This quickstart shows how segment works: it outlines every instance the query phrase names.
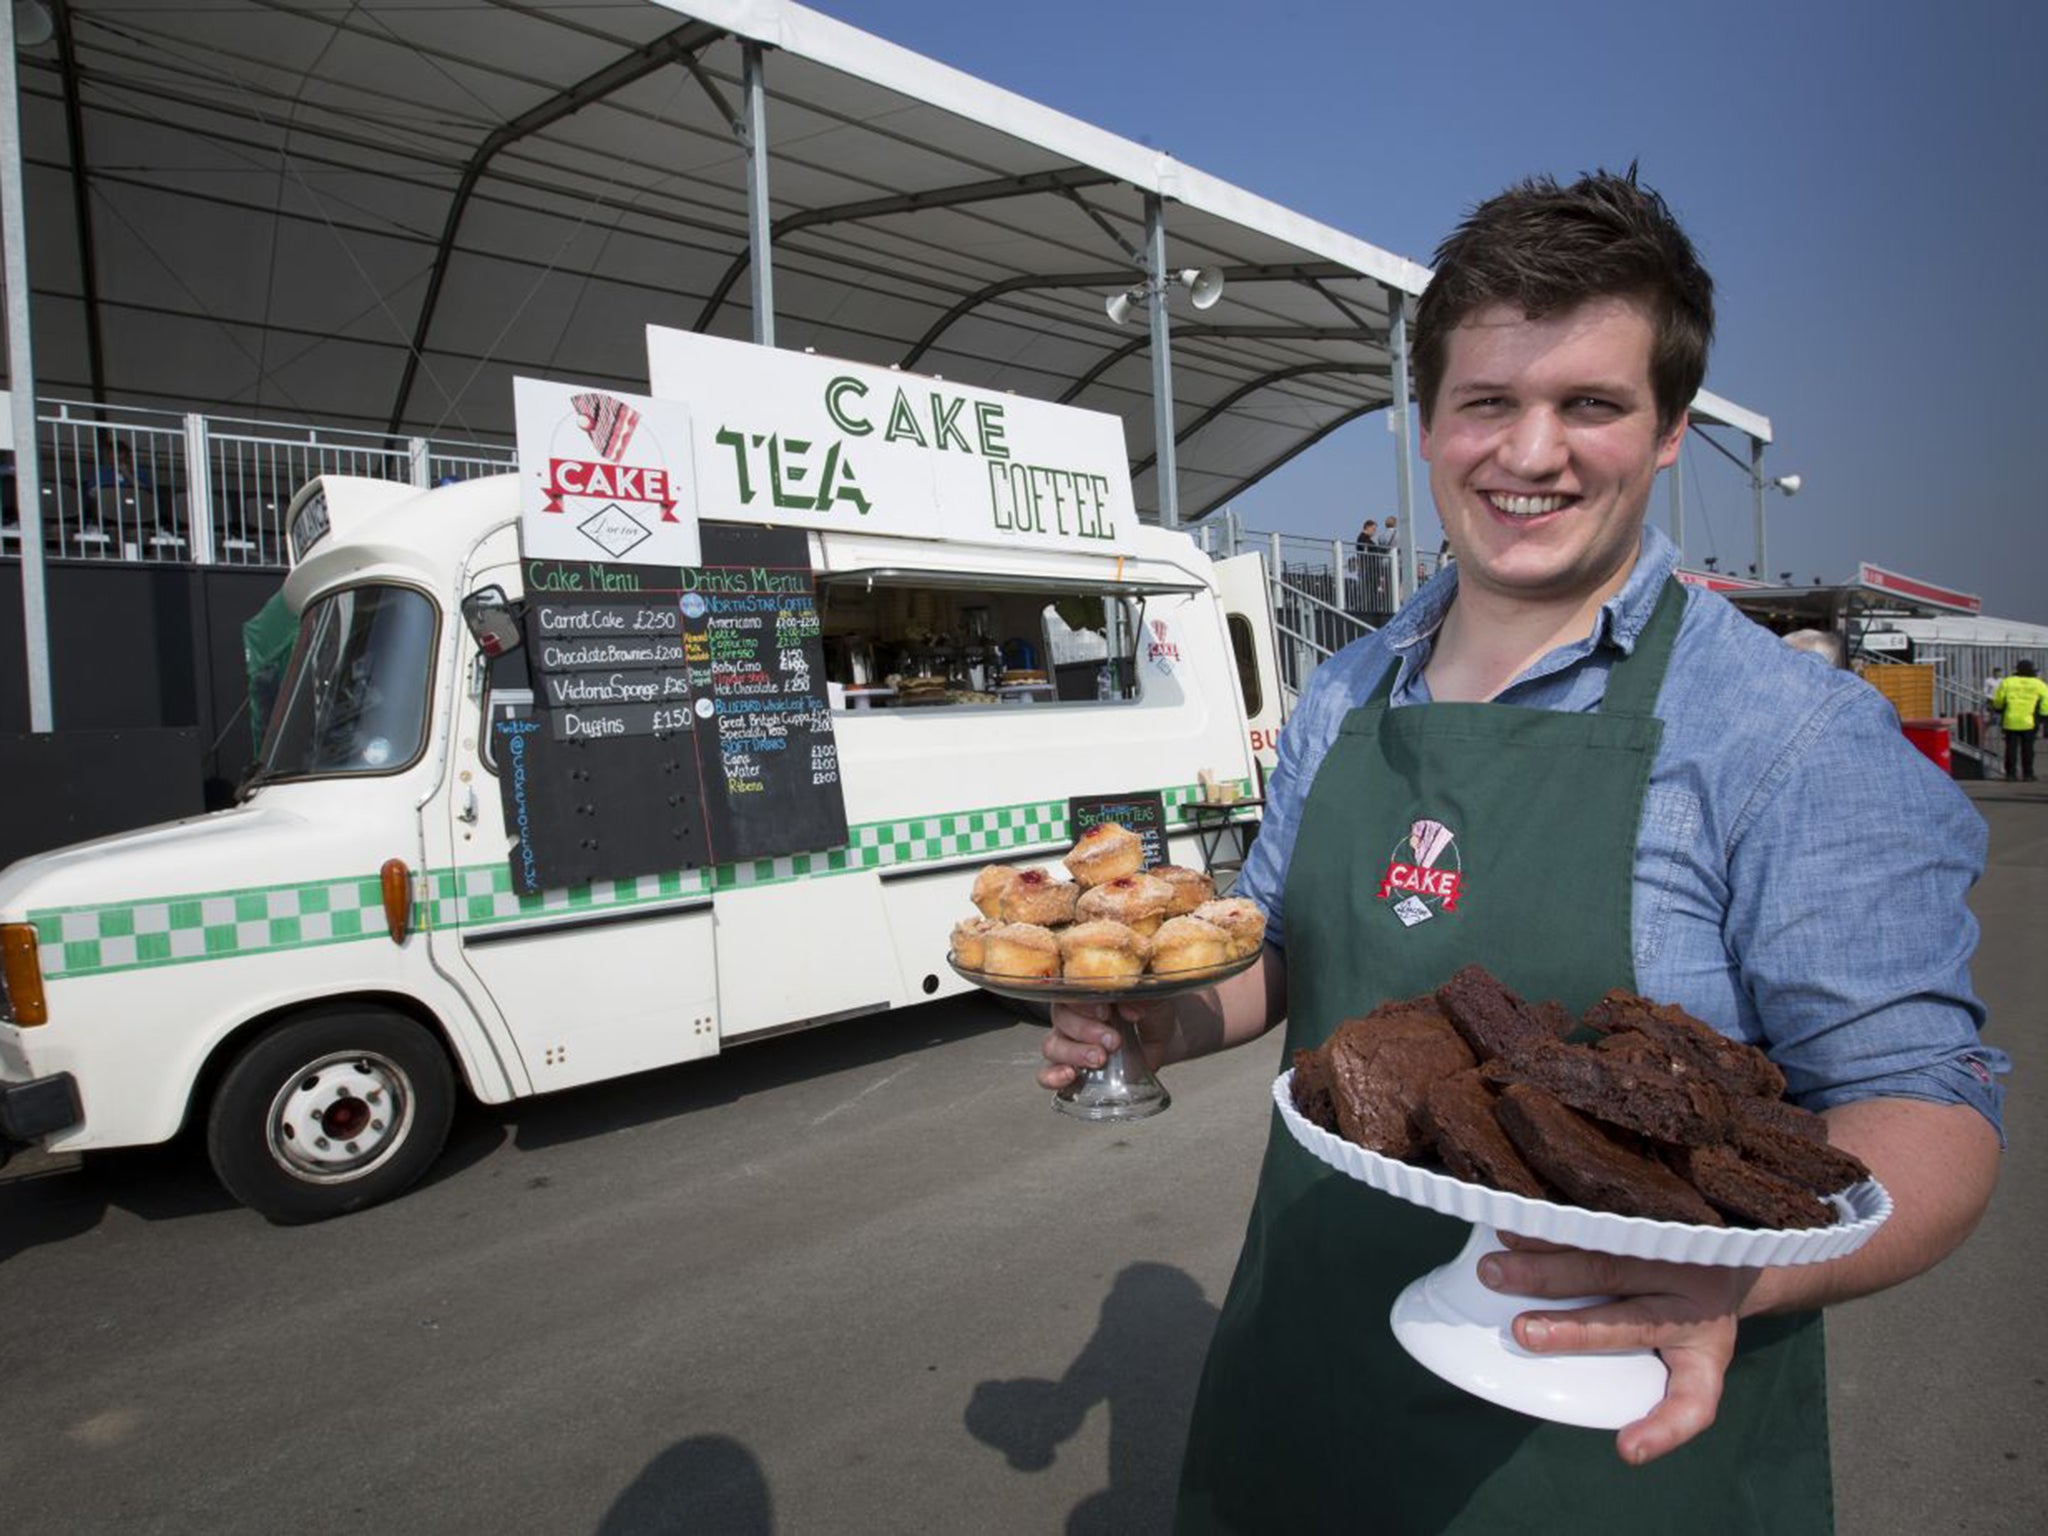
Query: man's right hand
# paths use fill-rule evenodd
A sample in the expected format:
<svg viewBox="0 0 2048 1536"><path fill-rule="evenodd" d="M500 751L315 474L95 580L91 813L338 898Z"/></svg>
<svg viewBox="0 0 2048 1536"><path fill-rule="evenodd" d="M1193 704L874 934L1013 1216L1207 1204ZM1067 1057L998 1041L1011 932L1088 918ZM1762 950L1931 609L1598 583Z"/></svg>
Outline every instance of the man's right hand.
<svg viewBox="0 0 2048 1536"><path fill-rule="evenodd" d="M1056 1003L1052 1009L1052 1025L1040 1047L1047 1064L1037 1072L1037 1082L1054 1092L1066 1088L1084 1071L1102 1067L1129 1035L1134 1036L1149 1067L1155 1068L1167 1058L1166 1045L1175 1028L1171 1001L1106 1004Z"/></svg>
<svg viewBox="0 0 2048 1536"><path fill-rule="evenodd" d="M1054 1004L1051 1027L1040 1049L1046 1063L1035 1075L1041 1086L1057 1091L1070 1085L1082 1071L1102 1066L1128 1035L1136 1038L1148 1067L1155 1069L1253 1040L1286 1016L1285 965L1278 952L1268 946L1257 965L1210 988L1164 1000L1133 999L1112 1004Z"/></svg>

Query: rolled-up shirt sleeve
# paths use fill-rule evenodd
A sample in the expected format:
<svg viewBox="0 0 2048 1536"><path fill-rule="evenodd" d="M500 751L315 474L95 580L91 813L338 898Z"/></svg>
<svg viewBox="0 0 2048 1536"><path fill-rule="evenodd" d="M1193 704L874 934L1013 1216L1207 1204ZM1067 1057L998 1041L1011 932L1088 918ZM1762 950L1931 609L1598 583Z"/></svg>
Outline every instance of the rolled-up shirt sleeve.
<svg viewBox="0 0 2048 1536"><path fill-rule="evenodd" d="M1888 706L1874 690L1861 686L1839 690L1794 733L1761 779L1731 834L1725 936L1772 1056L1786 1073L1790 1096L1815 1109L1879 1096L1971 1105L2000 1128L2006 1057L1979 1038L1987 1012L1972 988L1968 967L1980 933L1966 896L1982 871L1988 838L1984 821L1951 782L1902 738Z"/></svg>

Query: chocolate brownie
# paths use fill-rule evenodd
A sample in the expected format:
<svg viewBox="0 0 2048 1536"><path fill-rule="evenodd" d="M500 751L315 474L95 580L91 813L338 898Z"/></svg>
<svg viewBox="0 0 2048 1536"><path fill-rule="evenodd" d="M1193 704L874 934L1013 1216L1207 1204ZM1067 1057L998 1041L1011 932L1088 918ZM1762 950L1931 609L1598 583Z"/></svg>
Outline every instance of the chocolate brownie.
<svg viewBox="0 0 2048 1536"><path fill-rule="evenodd" d="M1520 1046L1557 1042L1551 1025L1483 968L1475 964L1460 969L1435 993L1436 1001L1480 1060L1509 1054Z"/></svg>
<svg viewBox="0 0 2048 1536"><path fill-rule="evenodd" d="M1552 1043L1485 1064L1488 1081L1502 1086L1518 1082L1533 1084L1588 1116L1667 1144L1696 1146L1724 1141L1731 1121L1727 1097L1711 1083L1692 1077L1677 1077L1657 1066L1646 1066L1621 1053Z"/></svg>
<svg viewBox="0 0 2048 1536"><path fill-rule="evenodd" d="M1826 1121L1819 1115L1781 1099L1746 1097L1731 1101L1739 1121L1758 1122L1798 1139L1826 1143L1829 1139Z"/></svg>
<svg viewBox="0 0 2048 1536"><path fill-rule="evenodd" d="M1674 1155L1673 1166L1717 1209L1744 1225L1776 1229L1810 1228L1834 1224L1836 1211L1804 1187L1747 1161L1728 1146L1687 1149Z"/></svg>
<svg viewBox="0 0 2048 1536"><path fill-rule="evenodd" d="M1698 1192L1662 1164L1627 1151L1552 1095L1525 1082L1508 1085L1496 1104L1496 1118L1510 1140L1537 1173L1579 1203L1597 1210L1713 1226L1726 1225L1718 1213Z"/></svg>
<svg viewBox="0 0 2048 1536"><path fill-rule="evenodd" d="M1321 1049L1339 1130L1347 1140L1388 1156L1407 1159L1421 1152L1428 1143L1416 1115L1431 1081L1474 1067L1474 1056L1450 1025L1430 1006L1385 1013L1341 1024Z"/></svg>
<svg viewBox="0 0 2048 1536"><path fill-rule="evenodd" d="M1468 1070L1430 1083L1419 1117L1433 1149L1454 1177L1504 1191L1541 1199L1550 1194L1501 1129L1494 1112L1495 1095L1476 1070Z"/></svg>
<svg viewBox="0 0 2048 1536"><path fill-rule="evenodd" d="M1817 1195L1835 1194L1870 1177L1869 1170L1855 1156L1826 1142L1812 1140L1778 1129L1767 1117L1738 1112L1733 1123L1731 1143L1748 1161Z"/></svg>
<svg viewBox="0 0 2048 1536"><path fill-rule="evenodd" d="M1647 1037L1669 1054L1675 1070L1694 1070L1730 1093L1776 1098L1786 1090L1784 1075L1763 1051L1724 1035L1674 1005L1661 1005L1631 993L1613 989L1587 1012L1585 1023L1605 1036L1629 1031Z"/></svg>
<svg viewBox="0 0 2048 1536"><path fill-rule="evenodd" d="M1299 1048L1292 1055L1294 1074L1291 1090L1296 1109L1305 1119L1334 1134L1339 1131L1323 1057L1319 1052Z"/></svg>

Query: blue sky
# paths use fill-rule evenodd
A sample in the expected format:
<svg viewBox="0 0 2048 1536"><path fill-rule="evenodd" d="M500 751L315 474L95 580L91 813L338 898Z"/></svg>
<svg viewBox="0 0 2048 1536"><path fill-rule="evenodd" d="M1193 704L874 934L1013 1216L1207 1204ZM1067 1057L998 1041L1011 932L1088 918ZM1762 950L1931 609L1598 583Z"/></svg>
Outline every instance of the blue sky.
<svg viewBox="0 0 2048 1536"><path fill-rule="evenodd" d="M810 0L848 23L1135 140L1382 247L1422 262L1469 205L1523 175L1639 164L1689 227L1719 285L1720 332L1707 387L1772 419L1777 436L1766 469L1804 477L1797 499L1769 496L1768 564L1797 578L1845 579L1862 559L1983 595L1987 613L2048 623L2048 477L2027 467L2048 440L2040 378L2048 349L2048 175L2047 8L1994 0L1909 5L1831 0L1732 1L1704 9L1586 0L1566 7L1474 0L1434 11L1339 0L980 4L964 0ZM1239 510L1259 529L1336 536L1393 507L1392 440L1376 416L1347 427L1240 499ZM1693 437L1685 453L1687 558L1741 571L1754 556L1747 477ZM1421 532L1434 548L1436 525L1420 481ZM1385 489L1379 506L1358 505L1359 482ZM1668 517L1661 485L1651 516Z"/></svg>

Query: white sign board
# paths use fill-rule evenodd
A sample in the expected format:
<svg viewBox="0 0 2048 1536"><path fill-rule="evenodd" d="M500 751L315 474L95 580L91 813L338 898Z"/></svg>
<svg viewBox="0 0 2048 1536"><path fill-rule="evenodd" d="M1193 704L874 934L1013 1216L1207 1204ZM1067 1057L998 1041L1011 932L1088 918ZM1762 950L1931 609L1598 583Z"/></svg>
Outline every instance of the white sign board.
<svg viewBox="0 0 2048 1536"><path fill-rule="evenodd" d="M866 365L652 326L648 332L650 388L658 398L684 406L693 436L699 516L1096 554L1128 553L1137 523L1121 420L1114 416Z"/></svg>
<svg viewBox="0 0 2048 1536"><path fill-rule="evenodd" d="M579 385L515 378L515 419L521 487L521 549L526 557L692 567L701 562L687 414L673 403Z"/></svg>

